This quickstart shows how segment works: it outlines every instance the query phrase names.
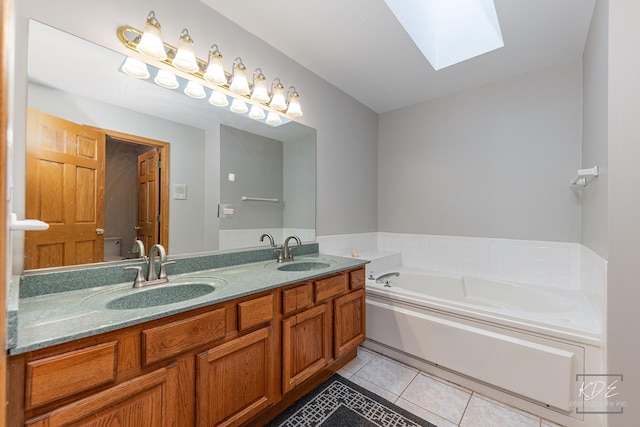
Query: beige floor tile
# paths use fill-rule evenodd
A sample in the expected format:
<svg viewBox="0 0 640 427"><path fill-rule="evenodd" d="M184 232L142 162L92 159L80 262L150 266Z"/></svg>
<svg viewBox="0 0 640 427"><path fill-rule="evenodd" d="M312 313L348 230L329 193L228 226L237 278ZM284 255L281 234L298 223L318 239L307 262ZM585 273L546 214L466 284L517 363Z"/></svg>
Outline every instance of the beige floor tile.
<svg viewBox="0 0 640 427"><path fill-rule="evenodd" d="M355 373L349 380L356 384L381 397L392 403L396 402L398 395L391 392L371 382L360 377Z"/></svg>
<svg viewBox="0 0 640 427"><path fill-rule="evenodd" d="M336 373L347 379L350 379L354 374L354 373L350 371L343 368L339 370Z"/></svg>
<svg viewBox="0 0 640 427"><path fill-rule="evenodd" d="M421 418L439 427L457 427L457 425L436 415L429 411L416 405L409 401L402 398L399 398L395 403L396 405Z"/></svg>
<svg viewBox="0 0 640 427"><path fill-rule="evenodd" d="M402 398L439 416L453 423L458 424L462 418L463 414L471 396L471 394L458 388L437 380L421 373L413 380L401 395Z"/></svg>
<svg viewBox="0 0 640 427"><path fill-rule="evenodd" d="M400 395L417 374L416 370L407 366L383 357L375 357L358 371L357 375L362 378L391 392L396 395Z"/></svg>
<svg viewBox="0 0 640 427"><path fill-rule="evenodd" d="M374 358L378 355L360 347L358 349L357 355L354 359L349 362L342 368L349 371L353 373L356 373Z"/></svg>
<svg viewBox="0 0 640 427"><path fill-rule="evenodd" d="M461 427L540 427L540 419L531 415L518 411L503 404L499 404L494 401L485 400L474 395L471 399L460 424Z"/></svg>

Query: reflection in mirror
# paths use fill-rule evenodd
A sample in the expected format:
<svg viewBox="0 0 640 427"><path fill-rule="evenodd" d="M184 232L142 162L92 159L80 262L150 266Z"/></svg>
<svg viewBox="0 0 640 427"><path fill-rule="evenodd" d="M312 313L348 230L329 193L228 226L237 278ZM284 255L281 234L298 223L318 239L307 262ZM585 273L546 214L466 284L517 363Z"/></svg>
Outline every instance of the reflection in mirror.
<svg viewBox="0 0 640 427"><path fill-rule="evenodd" d="M315 240L315 130L294 122L277 127L268 126L231 112L214 107L205 100L192 99L182 93L184 87L169 91L152 83L156 71L151 67L151 77L147 80L133 79L119 70L124 60L123 55L31 20L29 24L28 87L28 106L62 119L117 135L165 142L170 145L167 196L163 196L168 206L167 239L171 255L206 252L222 249L260 246L259 235L269 230L277 236L298 234L306 241ZM224 133L235 133L252 139L278 141L282 148L282 165L276 174L283 176L278 186L280 219L275 219L267 204L235 199L222 200L220 184L228 180L228 171L222 179L220 144L230 147ZM88 262L102 262L108 253L109 259L134 257L130 243L138 234L130 219L136 208L115 216L109 213L115 211L107 193L104 210L106 217L104 228L103 254ZM17 161L14 171L16 210L19 215L26 215L26 209L20 211L21 202L26 205L26 164ZM238 171L259 169L251 163L257 158L244 150L234 154L232 146L227 155L235 158L234 169ZM239 172L237 184L246 183L242 196L261 196L261 179L244 180L248 175ZM218 205L227 203L238 207L236 218L218 218ZM14 259L23 259L26 254L22 241L14 241ZM24 265L14 265L14 273L20 274ZM132 205L131 191L122 187L120 193L127 193ZM22 158L26 158L25 149L16 142L16 150L23 150ZM72 53L64 56L68 60L60 61L62 51ZM107 138L107 151L118 151L109 147L111 138ZM131 166L122 166L121 170L131 171ZM119 251L113 251L112 243L119 246ZM52 44L58 47L55 52L50 48ZM245 150L248 143L239 143ZM14 232L14 238L22 236Z"/></svg>

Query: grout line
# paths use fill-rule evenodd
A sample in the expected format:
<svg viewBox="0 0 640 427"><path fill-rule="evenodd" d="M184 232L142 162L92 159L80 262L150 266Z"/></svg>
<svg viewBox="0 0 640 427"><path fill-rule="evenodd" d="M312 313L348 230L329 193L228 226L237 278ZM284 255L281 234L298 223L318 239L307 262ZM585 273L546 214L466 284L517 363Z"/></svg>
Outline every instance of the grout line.
<svg viewBox="0 0 640 427"><path fill-rule="evenodd" d="M471 399L475 394L476 393L472 391L469 396L469 398L466 405L459 422L458 425L459 427L462 423L462 419L463 420L470 403Z"/></svg>

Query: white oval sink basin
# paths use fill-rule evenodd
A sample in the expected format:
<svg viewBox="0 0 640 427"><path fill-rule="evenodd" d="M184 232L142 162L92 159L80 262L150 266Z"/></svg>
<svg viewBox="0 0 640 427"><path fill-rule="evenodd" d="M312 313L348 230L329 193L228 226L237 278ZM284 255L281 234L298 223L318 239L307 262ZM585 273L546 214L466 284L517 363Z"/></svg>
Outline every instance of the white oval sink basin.
<svg viewBox="0 0 640 427"><path fill-rule="evenodd" d="M331 266L328 262L313 261L303 261L297 262L286 263L276 268L281 271L293 271L297 272L317 270L326 268Z"/></svg>

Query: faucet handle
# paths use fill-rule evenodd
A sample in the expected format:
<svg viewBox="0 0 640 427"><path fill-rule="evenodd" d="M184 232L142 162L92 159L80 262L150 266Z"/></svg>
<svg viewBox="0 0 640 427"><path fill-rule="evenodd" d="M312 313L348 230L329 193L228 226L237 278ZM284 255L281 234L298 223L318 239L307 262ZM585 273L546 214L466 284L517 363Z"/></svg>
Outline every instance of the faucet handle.
<svg viewBox="0 0 640 427"><path fill-rule="evenodd" d="M145 281L142 271L142 266L130 266L124 268L125 272L127 270L135 270L137 271L133 286L135 288L141 287Z"/></svg>
<svg viewBox="0 0 640 427"><path fill-rule="evenodd" d="M167 275L165 270L165 266L173 264L175 264L175 261L165 261L167 262L162 262L160 265L160 270L158 279L160 280L164 280L167 279Z"/></svg>
<svg viewBox="0 0 640 427"><path fill-rule="evenodd" d="M370 271L368 277L369 280L375 280L375 273L372 271Z"/></svg>

